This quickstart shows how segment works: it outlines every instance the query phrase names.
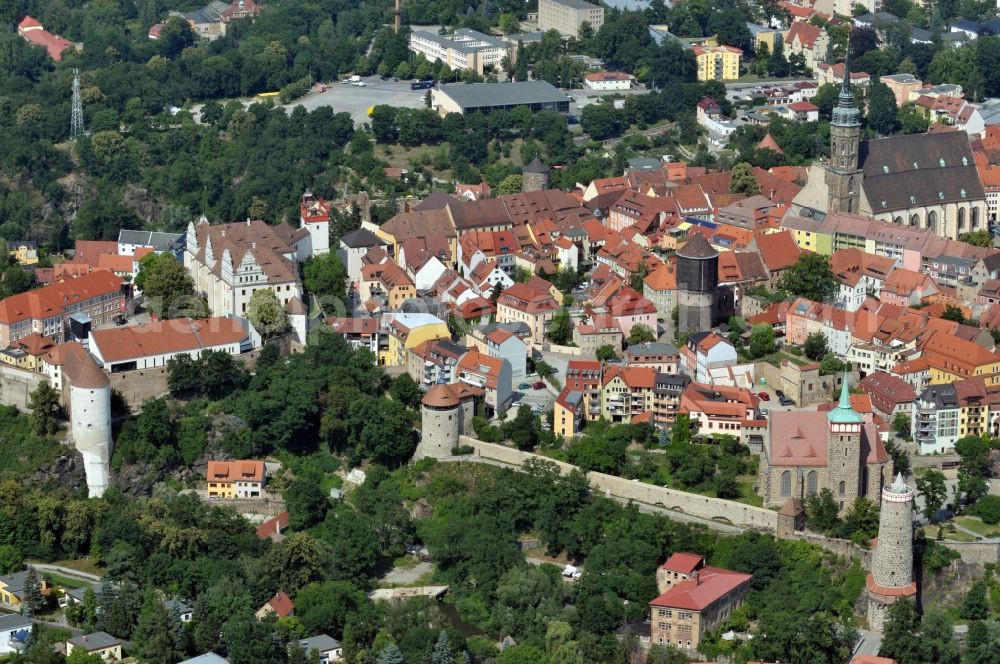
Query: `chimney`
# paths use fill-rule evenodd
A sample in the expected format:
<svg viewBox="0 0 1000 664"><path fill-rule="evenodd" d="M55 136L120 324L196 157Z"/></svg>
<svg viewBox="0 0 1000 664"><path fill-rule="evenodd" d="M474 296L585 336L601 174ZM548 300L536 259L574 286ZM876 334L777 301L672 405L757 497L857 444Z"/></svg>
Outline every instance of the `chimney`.
<svg viewBox="0 0 1000 664"><path fill-rule="evenodd" d="M404 201L403 212L404 213L409 213L410 211L410 206L409 201Z"/></svg>

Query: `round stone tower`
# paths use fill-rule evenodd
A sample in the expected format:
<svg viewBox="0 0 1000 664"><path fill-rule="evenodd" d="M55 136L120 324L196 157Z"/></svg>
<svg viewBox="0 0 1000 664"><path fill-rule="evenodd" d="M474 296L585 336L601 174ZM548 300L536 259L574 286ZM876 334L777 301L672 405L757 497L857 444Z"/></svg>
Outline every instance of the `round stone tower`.
<svg viewBox="0 0 1000 664"><path fill-rule="evenodd" d="M883 632L888 607L894 602L902 598L913 598L918 591L913 576L913 516L914 492L904 482L899 473L891 486L883 487L878 537L874 550L871 569L866 581L868 594L868 623L871 630L878 633Z"/></svg>
<svg viewBox="0 0 1000 664"><path fill-rule="evenodd" d="M522 168L522 192L526 193L529 192L545 190L549 188L550 176L550 169L536 156L530 163Z"/></svg>
<svg viewBox="0 0 1000 664"><path fill-rule="evenodd" d="M461 429L461 402L446 385L439 384L432 387L422 398L422 429L421 438L414 455L414 460L426 457L441 459L452 456L452 450L459 445L459 436Z"/></svg>
<svg viewBox="0 0 1000 664"><path fill-rule="evenodd" d="M706 238L700 234L694 234L677 253L678 321L678 335L691 334L710 329L715 322L716 294L718 287L718 251L711 246Z"/></svg>
<svg viewBox="0 0 1000 664"><path fill-rule="evenodd" d="M69 385L69 400L72 438L75 446L82 456L89 493L90 497L101 497L108 487L110 479L110 461L112 450L111 409L111 390L108 378L91 357L80 349L78 353L68 353L64 366L64 375Z"/></svg>

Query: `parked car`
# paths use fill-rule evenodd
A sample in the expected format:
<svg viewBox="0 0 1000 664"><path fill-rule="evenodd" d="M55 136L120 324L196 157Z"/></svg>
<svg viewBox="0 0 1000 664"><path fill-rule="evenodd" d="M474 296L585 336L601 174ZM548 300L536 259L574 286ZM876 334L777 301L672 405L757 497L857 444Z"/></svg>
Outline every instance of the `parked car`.
<svg viewBox="0 0 1000 664"><path fill-rule="evenodd" d="M536 390L540 390L545 389L546 386L544 382L540 380L535 382L531 385L532 388Z"/></svg>
<svg viewBox="0 0 1000 664"><path fill-rule="evenodd" d="M565 577L572 578L576 579L582 577L582 571L578 568L572 565L567 564L564 568L562 575Z"/></svg>
<svg viewBox="0 0 1000 664"><path fill-rule="evenodd" d="M758 395L759 399L763 401L770 401L770 394L764 391L762 391L758 393Z"/></svg>
<svg viewBox="0 0 1000 664"><path fill-rule="evenodd" d="M775 392L776 396L781 400L786 398L785 393L781 390L776 388Z"/></svg>
<svg viewBox="0 0 1000 664"><path fill-rule="evenodd" d="M794 406L795 404L794 400L792 400L786 397L782 397L779 402L781 406Z"/></svg>
<svg viewBox="0 0 1000 664"><path fill-rule="evenodd" d="M517 389L520 390L527 390L532 388L532 384L530 383L523 383L519 384Z"/></svg>

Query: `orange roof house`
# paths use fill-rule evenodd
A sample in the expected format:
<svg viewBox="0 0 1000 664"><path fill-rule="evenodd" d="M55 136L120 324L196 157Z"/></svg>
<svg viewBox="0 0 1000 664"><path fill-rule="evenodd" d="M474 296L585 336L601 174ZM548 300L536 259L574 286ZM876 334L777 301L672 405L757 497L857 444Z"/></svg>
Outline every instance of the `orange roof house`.
<svg viewBox="0 0 1000 664"><path fill-rule="evenodd" d="M281 618L288 617L294 615L294 604L287 594L279 590L275 595L261 606L256 613L257 619L262 619L269 615L275 615Z"/></svg>
<svg viewBox="0 0 1000 664"><path fill-rule="evenodd" d="M209 498L257 498L261 497L266 477L266 468L262 460L237 460L235 461L209 461L206 473Z"/></svg>
<svg viewBox="0 0 1000 664"><path fill-rule="evenodd" d="M50 33L44 29L43 25L31 16L26 16L18 25L18 34L26 41L34 45L45 48L50 58L57 62L61 61L64 51L69 48L75 48L73 43L59 36Z"/></svg>

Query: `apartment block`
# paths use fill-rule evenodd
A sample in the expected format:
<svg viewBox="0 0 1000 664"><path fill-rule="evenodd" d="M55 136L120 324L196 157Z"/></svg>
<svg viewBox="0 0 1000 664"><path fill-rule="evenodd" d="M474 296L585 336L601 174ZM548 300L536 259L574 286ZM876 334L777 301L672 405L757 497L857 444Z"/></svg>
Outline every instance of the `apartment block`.
<svg viewBox="0 0 1000 664"><path fill-rule="evenodd" d="M540 30L544 32L554 28L564 36L578 38L580 34L580 27L583 23L587 23L595 33L604 23L604 10L602 6L589 3L582 0L539 0L538 7L538 21Z"/></svg>

